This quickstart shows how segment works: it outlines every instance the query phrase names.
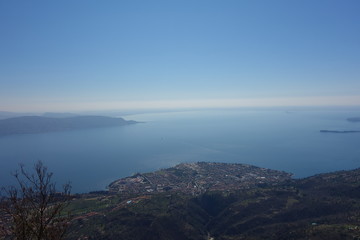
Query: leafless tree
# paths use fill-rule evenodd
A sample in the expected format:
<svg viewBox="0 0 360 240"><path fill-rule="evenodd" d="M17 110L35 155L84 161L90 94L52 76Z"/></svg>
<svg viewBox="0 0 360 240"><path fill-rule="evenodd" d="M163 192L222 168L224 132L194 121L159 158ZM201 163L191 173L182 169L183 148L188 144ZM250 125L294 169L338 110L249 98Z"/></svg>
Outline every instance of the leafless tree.
<svg viewBox="0 0 360 240"><path fill-rule="evenodd" d="M70 200L70 192L71 188L70 184L64 184L62 192L57 192L55 186L51 179L53 174L39 160L34 166L34 172L30 173L26 171L23 165L20 165L20 169L13 174L18 184L18 187L13 187L3 188L4 196L1 201L0 212L2 219L0 222L0 236L3 235L3 239L30 240L58 240L63 239L70 219L70 215L65 209Z"/></svg>

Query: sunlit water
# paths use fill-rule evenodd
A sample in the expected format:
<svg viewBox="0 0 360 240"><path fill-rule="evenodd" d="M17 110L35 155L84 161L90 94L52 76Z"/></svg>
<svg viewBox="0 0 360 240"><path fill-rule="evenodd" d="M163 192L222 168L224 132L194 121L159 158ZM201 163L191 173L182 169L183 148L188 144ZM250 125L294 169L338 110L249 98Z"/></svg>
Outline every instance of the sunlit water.
<svg viewBox="0 0 360 240"><path fill-rule="evenodd" d="M139 172L145 172L168 167L184 162L208 161L242 163L291 172L296 177L304 177L319 173L360 167L360 133L343 134L319 133L320 129L337 130L360 130L360 123L346 122L346 118L360 116L360 111L284 111L280 110L264 111L236 110L224 110L220 111L198 111L170 113L144 114L126 116L126 119L145 122L138 124L120 127L40 134L19 135L0 137L0 180L2 185L11 184L13 179L10 173L16 169L19 163L23 163L30 168L36 160L42 160L54 174L54 179L59 184L71 180L74 192L85 192L104 189L112 180Z"/></svg>

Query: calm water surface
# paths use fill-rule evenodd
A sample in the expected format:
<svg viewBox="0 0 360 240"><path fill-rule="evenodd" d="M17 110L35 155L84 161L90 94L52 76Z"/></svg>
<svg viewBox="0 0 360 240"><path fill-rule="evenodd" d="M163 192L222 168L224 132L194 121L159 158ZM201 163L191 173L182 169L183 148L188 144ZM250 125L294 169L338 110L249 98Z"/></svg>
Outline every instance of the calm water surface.
<svg viewBox="0 0 360 240"><path fill-rule="evenodd" d="M133 115L125 117L126 119L146 122L128 126L65 132L0 137L0 180L2 185L11 184L13 179L10 174L21 162L30 168L36 160L42 160L54 173L54 178L58 184L71 180L74 192L84 192L103 189L113 180L130 175L136 172L144 172L172 166L182 162L208 161L244 163L291 172L296 177L304 177L319 173L360 167L360 133L342 134L320 133L320 129L337 130L360 130L360 123L347 122L346 118L360 116L360 111L274 111L222 110L224 111L200 111Z"/></svg>

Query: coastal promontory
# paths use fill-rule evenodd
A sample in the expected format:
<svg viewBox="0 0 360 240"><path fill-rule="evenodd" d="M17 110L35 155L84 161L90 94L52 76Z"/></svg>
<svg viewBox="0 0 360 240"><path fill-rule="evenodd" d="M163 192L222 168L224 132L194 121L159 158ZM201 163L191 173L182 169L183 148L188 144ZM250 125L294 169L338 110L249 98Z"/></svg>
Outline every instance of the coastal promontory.
<svg viewBox="0 0 360 240"><path fill-rule="evenodd" d="M121 118L117 118L101 116L81 116L61 118L56 118L36 116L25 116L19 117L11 118L0 120L0 136L19 134L33 134L38 133L53 132L75 130L109 127L113 127L127 125L137 123L134 121L128 121Z"/></svg>
<svg viewBox="0 0 360 240"><path fill-rule="evenodd" d="M222 190L221 191L240 189L245 189L261 185L274 185L285 182L291 178L291 174L282 171L267 169L245 164L229 163L203 162L195 163L183 163L170 168L160 170L148 173L137 173L132 176L120 179L115 181L109 185L109 191L115 193L121 193L122 195L145 194L149 194L163 192L180 192L195 195L208 191Z"/></svg>

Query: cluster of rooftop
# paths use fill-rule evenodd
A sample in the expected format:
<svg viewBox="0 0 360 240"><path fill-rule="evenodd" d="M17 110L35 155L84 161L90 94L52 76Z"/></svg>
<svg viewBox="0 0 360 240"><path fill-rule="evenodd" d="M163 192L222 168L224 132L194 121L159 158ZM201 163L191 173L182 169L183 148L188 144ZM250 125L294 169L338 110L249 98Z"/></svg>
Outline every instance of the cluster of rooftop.
<svg viewBox="0 0 360 240"><path fill-rule="evenodd" d="M197 195L209 190L223 190L243 189L250 188L261 184L274 185L281 183L287 180L291 179L291 174L281 171L267 169L244 164L205 162L199 162L197 163L183 163L171 168L161 170L149 173L135 174L133 176L120 179L113 182L109 185L109 191L114 193L131 194L150 194L160 192L172 192L177 191L190 194Z"/></svg>

